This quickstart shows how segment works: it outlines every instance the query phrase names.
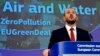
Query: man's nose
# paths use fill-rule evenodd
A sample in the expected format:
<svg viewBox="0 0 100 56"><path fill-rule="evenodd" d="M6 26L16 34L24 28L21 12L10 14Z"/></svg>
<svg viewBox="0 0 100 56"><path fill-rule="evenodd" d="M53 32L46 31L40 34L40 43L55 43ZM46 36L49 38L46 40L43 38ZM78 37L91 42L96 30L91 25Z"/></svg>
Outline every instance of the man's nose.
<svg viewBox="0 0 100 56"><path fill-rule="evenodd" d="M70 14L70 18L72 19L73 18L73 14Z"/></svg>

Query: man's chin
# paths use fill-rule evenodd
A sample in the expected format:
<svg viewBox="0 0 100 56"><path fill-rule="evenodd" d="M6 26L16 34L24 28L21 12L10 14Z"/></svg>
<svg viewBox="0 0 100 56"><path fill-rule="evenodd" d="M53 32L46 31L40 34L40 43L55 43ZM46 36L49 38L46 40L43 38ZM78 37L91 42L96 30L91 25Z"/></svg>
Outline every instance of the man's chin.
<svg viewBox="0 0 100 56"><path fill-rule="evenodd" d="M75 24L76 21L67 21L67 23L71 25Z"/></svg>

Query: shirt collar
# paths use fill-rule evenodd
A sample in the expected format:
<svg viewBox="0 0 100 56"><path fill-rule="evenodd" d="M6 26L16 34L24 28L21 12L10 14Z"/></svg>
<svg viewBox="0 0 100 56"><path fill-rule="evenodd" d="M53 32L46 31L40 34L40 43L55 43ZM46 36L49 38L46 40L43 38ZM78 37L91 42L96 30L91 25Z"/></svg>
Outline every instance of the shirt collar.
<svg viewBox="0 0 100 56"><path fill-rule="evenodd" d="M70 29L71 27L67 24L65 26L68 31L70 31ZM75 28L74 29L76 32L76 25L71 28Z"/></svg>

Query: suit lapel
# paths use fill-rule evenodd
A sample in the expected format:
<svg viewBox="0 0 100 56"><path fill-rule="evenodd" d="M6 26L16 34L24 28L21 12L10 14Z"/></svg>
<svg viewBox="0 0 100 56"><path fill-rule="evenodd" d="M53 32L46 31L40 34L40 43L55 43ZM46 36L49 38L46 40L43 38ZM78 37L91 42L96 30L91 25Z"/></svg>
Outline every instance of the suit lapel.
<svg viewBox="0 0 100 56"><path fill-rule="evenodd" d="M77 31L77 41L79 41L81 37L81 35L80 37L81 33L79 29L77 28L76 27Z"/></svg>
<svg viewBox="0 0 100 56"><path fill-rule="evenodd" d="M67 29L64 27L63 28L63 35L65 36L64 39L68 41L70 41L70 37L69 37Z"/></svg>

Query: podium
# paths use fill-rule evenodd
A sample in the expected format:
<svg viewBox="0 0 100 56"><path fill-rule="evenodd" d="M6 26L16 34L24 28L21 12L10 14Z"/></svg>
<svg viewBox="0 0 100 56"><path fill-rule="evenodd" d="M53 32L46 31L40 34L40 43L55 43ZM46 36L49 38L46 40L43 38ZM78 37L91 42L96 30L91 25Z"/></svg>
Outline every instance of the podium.
<svg viewBox="0 0 100 56"><path fill-rule="evenodd" d="M60 42L55 44L51 49L49 54L51 55L49 56L100 56L100 42L69 42L63 41L65 42Z"/></svg>
<svg viewBox="0 0 100 56"><path fill-rule="evenodd" d="M42 53L44 49L0 49L0 56L43 56Z"/></svg>

